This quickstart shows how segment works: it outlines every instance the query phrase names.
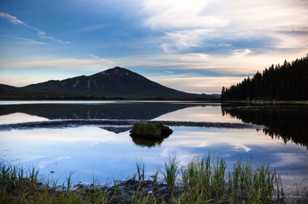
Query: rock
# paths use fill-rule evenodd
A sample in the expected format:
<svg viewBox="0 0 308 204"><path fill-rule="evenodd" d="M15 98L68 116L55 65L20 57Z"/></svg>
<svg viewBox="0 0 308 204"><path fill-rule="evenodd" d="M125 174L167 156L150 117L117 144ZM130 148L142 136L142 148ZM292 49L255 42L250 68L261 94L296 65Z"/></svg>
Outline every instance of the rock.
<svg viewBox="0 0 308 204"><path fill-rule="evenodd" d="M163 123L155 122L142 122L134 124L134 125L130 132L130 134L134 139L134 137L137 138L137 137L146 139L161 140L167 137L173 132L169 127L162 124Z"/></svg>

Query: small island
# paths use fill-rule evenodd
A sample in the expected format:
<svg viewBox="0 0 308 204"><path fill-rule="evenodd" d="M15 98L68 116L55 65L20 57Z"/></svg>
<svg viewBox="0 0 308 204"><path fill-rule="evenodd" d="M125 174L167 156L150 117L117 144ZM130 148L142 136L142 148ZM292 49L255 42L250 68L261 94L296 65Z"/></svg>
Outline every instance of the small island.
<svg viewBox="0 0 308 204"><path fill-rule="evenodd" d="M130 135L133 137L138 137L151 140L160 140L165 138L169 136L174 131L167 126L159 122L141 122L134 124L134 125L130 132Z"/></svg>

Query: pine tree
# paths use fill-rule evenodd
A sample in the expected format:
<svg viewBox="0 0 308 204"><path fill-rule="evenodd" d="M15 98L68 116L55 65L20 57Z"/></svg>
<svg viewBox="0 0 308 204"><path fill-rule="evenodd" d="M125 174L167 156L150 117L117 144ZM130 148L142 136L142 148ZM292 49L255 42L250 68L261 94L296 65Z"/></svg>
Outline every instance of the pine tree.
<svg viewBox="0 0 308 204"><path fill-rule="evenodd" d="M253 100L257 99L268 100L308 100L308 53L307 56L299 59L297 59L290 63L285 60L282 65L272 65L261 73L257 72L252 78L246 78L241 82L228 88L223 87L222 89L221 96L222 100Z"/></svg>

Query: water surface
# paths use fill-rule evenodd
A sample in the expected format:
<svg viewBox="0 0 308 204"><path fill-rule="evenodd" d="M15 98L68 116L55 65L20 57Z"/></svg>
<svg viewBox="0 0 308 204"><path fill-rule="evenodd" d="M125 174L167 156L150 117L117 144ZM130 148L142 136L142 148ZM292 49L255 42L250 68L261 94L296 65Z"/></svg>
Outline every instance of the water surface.
<svg viewBox="0 0 308 204"><path fill-rule="evenodd" d="M116 179L124 179L133 175L136 170L136 162L144 162L148 175L162 169L164 162L175 156L180 165L184 165L195 158L200 158L208 156L224 158L230 166L239 160L250 163L255 167L266 163L280 172L286 189L295 190L295 186L302 188L308 184L308 158L306 130L308 119L308 106L264 106L226 105L207 103L196 103L171 101L167 102L136 102L130 101L84 102L38 102L32 101L30 102L0 102L0 126L19 123L74 119L95 120L130 120L134 119L143 120L183 121L236 124L241 123L256 124L259 128L231 128L176 126L171 127L175 132L163 141L149 141L130 137L129 133L130 125L73 125L68 127L30 128L16 128L0 129L0 160L4 162L27 168L33 167L38 168L44 178L58 179L61 184L71 172L75 182L92 182L93 178L99 183L110 183Z"/></svg>

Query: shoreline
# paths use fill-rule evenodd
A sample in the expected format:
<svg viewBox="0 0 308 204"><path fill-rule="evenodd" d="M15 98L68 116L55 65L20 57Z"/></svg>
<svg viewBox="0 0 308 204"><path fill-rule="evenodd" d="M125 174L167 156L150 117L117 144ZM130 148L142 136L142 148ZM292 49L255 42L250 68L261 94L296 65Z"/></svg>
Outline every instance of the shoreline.
<svg viewBox="0 0 308 204"><path fill-rule="evenodd" d="M221 100L221 104L231 104L239 105L237 104L254 105L308 105L308 101L306 100L302 101L292 100Z"/></svg>
<svg viewBox="0 0 308 204"><path fill-rule="evenodd" d="M58 98L60 99L0 99L0 103L5 103L6 101L9 105L11 101L23 104L27 102L50 103L71 103L69 102L80 103L86 102L93 103L107 103L105 102L114 103L190 103L195 104L193 103L202 104L206 103L213 104L241 104L264 105L280 105L284 104L289 105L287 104L293 105L291 104L297 105L295 104L302 105L308 105L308 100L261 100L263 99L257 100L234 100L212 99L119 99L115 98L105 99L64 99Z"/></svg>
<svg viewBox="0 0 308 204"><path fill-rule="evenodd" d="M0 130L15 129L39 128L45 128L72 127L76 127L86 125L98 125L121 126L131 126L139 122L145 122L148 120L124 120L102 119L65 119L63 120L51 120L47 121L29 122L20 123L12 124L4 124L0 125ZM156 122L161 123L165 125L172 126L198 127L221 128L226 128L245 129L249 128L250 129L260 129L264 127L260 126L246 123L237 123L215 122L203 122L181 121L163 121L157 120L150 122Z"/></svg>
<svg viewBox="0 0 308 204"><path fill-rule="evenodd" d="M43 182L38 179L39 172L33 168L28 174L24 169L20 169L13 167L0 165L0 203L26 203L53 204L64 203L89 203L111 204L115 203L126 204L146 204L159 203L170 204L204 203L204 201L211 200L220 203L304 203L308 202L308 196L307 192L296 195L289 195L284 193L282 182L278 173L267 166L261 166L255 169L247 164L238 163L233 166L232 170L227 170L226 162L222 159L212 159L209 157L204 159L191 161L187 166L181 168L175 159L171 159L166 163L163 171L154 173L149 179L145 178L145 166L141 163L137 164L136 173L130 178L120 181L116 181L111 185L104 185L96 184L94 179L92 184L85 184L79 183L73 186L72 175L68 176L66 182L61 185L57 185L57 183Z"/></svg>

